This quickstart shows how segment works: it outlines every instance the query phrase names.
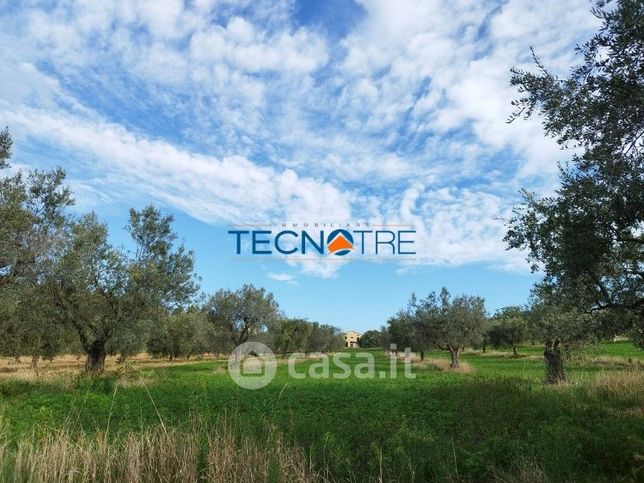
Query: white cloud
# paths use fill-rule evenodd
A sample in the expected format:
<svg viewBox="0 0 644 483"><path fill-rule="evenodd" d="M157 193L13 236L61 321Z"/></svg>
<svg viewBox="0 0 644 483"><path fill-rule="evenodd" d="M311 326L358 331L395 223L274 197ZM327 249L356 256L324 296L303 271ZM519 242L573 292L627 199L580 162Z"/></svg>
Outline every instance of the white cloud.
<svg viewBox="0 0 644 483"><path fill-rule="evenodd" d="M288 264L292 266L297 267L305 274L323 278L333 278L337 276L341 267L350 262L350 260L322 256L305 260L300 259L296 261L285 259Z"/></svg>
<svg viewBox="0 0 644 483"><path fill-rule="evenodd" d="M297 281L294 276L286 273L282 273L268 272L267 276L271 279L276 281L283 282L288 284L297 285Z"/></svg>
<svg viewBox="0 0 644 483"><path fill-rule="evenodd" d="M505 123L516 93L509 85L510 66L530 67L530 45L559 73L573 63L572 48L598 26L585 0L480 2L461 0L360 0L365 15L340 40L325 36L321 29L299 25L292 2L205 0L191 2L139 0L132 2L31 2L0 15L0 44L5 61L0 68L0 116L22 140L52 143L85 160L86 177L71 181L87 204L137 196L161 201L208 223L222 223L276 220L368 220L374 223L412 223L418 228L419 264L489 263L506 267L523 266L519 254L504 252L503 225L521 184L543 191L552 189L557 160L564 157L554 142L544 139L539 121ZM333 277L344 262L324 260L298 263L304 273Z"/></svg>
<svg viewBox="0 0 644 483"><path fill-rule="evenodd" d="M221 159L181 150L169 143L136 136L119 125L70 117L62 117L31 109L23 109L17 112L5 113L7 121L17 128L19 133L48 140L74 151L80 151L89 156L86 165L89 174L94 170L101 174L111 190L143 193L179 208L197 218L207 222L263 222L274 219L330 218L341 220L351 220L350 200L347 195L328 183L300 176L290 169L277 170L256 164L242 156L229 156Z"/></svg>
<svg viewBox="0 0 644 483"><path fill-rule="evenodd" d="M425 265L456 266L471 263L493 264L512 270L527 270L521 253L514 251L506 251L503 239L505 233L504 220L510 217L512 202L490 192L462 188L444 188L434 189L417 182L403 192L394 204L391 199L386 200L391 204L389 210L384 212L384 216L368 220L373 225L401 225L410 226L400 229L412 229L416 231L413 248L417 255L405 259L408 266Z"/></svg>

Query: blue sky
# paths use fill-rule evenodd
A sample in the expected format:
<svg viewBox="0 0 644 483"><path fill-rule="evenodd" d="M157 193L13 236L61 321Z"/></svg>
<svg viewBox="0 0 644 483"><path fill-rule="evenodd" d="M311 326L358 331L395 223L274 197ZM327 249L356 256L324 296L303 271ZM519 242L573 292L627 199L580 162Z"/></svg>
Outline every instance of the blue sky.
<svg viewBox="0 0 644 483"><path fill-rule="evenodd" d="M531 68L530 47L556 72L565 73L575 61L573 46L589 37L598 25L585 0L547 1L296 1L144 0L128 2L62 1L0 2L0 123L9 126L15 141L13 170L64 166L77 199L76 211L94 210L110 225L114 244L126 244L123 228L129 208L154 203L176 217L176 226L187 247L194 250L204 292L254 283L272 290L286 313L359 330L378 327L404 305L412 292L423 294L446 285L452 292L484 295L489 310L525 302L534 279L521 254L505 250L503 221L518 201L517 191L522 186L543 194L556 187L556 162L571 156L543 137L538 119L505 124L515 93L508 84L510 66ZM411 262L356 261L351 263L266 261L250 262L231 259L234 247L225 232L230 224L280 222L360 222L415 225L418 256Z"/></svg>

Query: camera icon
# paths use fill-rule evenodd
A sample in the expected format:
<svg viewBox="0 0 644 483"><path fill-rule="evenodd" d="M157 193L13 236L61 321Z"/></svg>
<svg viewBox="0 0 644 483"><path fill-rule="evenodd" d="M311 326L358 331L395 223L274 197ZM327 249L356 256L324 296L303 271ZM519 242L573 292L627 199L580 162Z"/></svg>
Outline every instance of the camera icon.
<svg viewBox="0 0 644 483"><path fill-rule="evenodd" d="M269 384L275 376L277 365L276 359L270 348L263 344L258 342L246 342L236 347L229 357L228 366L229 374L235 383L243 388L253 390L262 388Z"/></svg>

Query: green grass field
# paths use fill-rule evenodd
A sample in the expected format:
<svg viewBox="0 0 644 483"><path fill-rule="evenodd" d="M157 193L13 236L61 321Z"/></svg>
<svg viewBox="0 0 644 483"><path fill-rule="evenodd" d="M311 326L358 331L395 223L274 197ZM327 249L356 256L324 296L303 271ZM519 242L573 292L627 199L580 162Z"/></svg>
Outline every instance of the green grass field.
<svg viewBox="0 0 644 483"><path fill-rule="evenodd" d="M289 447L298 448L319 479L366 481L425 481L429 480L468 481L635 481L644 477L644 380L641 369L644 355L629 342L616 342L590 348L567 365L571 383L562 387L547 387L542 384L544 372L539 346L520 348L521 358L512 358L509 353L466 353L461 358L472 369L467 374L438 369L442 364L418 363L412 369L417 378L335 379L290 379L285 365L279 365L277 376L267 387L254 391L242 390L227 376L226 361L208 361L156 368L138 367L134 364L98 378L44 373L30 380L0 376L0 402L4 450L2 474L9 480L12 474L12 449L26 439L35 443L62 430L71 438L102 433L112 442L159 427L190 433L197 420L202 431L223 426L232 427L236 438L263 442L263 451L272 452L267 434L276 435ZM375 350L376 373L389 371L389 359ZM267 480L287 480L277 461L271 468ZM314 360L298 363L298 372L303 372ZM430 353L432 359L446 359L446 354ZM349 365L364 361L352 357Z"/></svg>

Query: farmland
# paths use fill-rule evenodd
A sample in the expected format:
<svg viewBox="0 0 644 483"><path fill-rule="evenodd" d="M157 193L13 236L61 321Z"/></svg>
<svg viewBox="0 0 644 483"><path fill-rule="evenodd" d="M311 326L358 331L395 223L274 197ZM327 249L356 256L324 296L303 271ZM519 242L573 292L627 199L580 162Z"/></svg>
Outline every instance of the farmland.
<svg viewBox="0 0 644 483"><path fill-rule="evenodd" d="M26 460L37 455L41 464L62 467L59 456L62 451L69 459L80 446L87 464L112 456L112 463L95 471L105 479L126 475L136 480L180 479L177 468L189 479L204 477L234 480L287 480L421 481L441 479L471 481L596 481L635 480L641 477L644 454L643 402L644 396L643 354L627 340L589 347L568 363L569 385L543 386L544 368L539 346L520 347L518 359L503 351L465 351L460 372L449 370L445 353L431 352L424 361L415 359L412 366L416 379L402 378L402 363L396 380L388 377L369 379L296 379L289 377L285 363L278 366L277 375L267 387L256 391L241 390L228 376L225 358L171 363L140 357L121 366L111 362L103 376L86 376L70 361L43 366L37 372L2 363L0 377L0 414L2 419L1 464L3 479L29 480L28 471L38 471ZM130 446L147 444L148 466L140 462L118 470L137 451ZM390 361L381 351L374 350L376 374L388 374ZM315 359L299 361L297 371L304 374ZM352 352L350 366L365 361ZM83 466L76 460L73 465L80 480Z"/></svg>

